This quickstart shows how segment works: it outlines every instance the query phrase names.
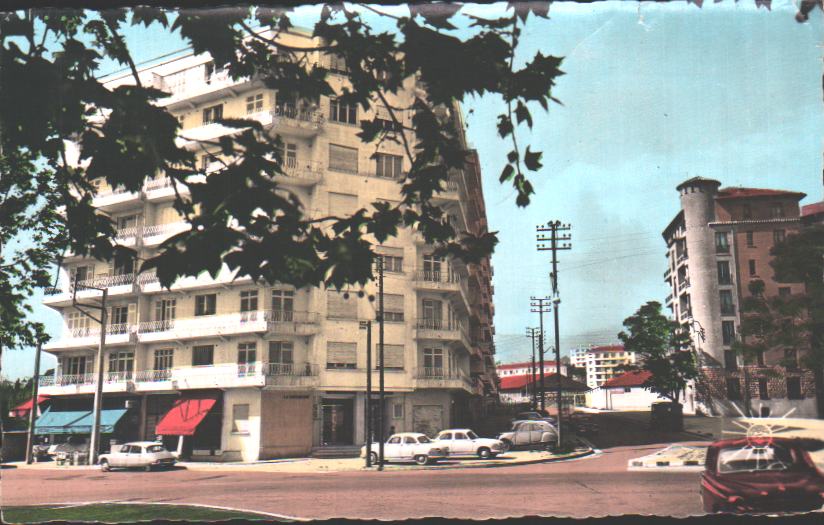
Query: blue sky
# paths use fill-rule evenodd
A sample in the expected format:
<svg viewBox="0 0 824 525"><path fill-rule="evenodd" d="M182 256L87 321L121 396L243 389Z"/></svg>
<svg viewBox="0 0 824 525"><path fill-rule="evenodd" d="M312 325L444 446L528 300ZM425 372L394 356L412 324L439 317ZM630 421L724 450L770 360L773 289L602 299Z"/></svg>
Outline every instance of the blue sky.
<svg viewBox="0 0 824 525"><path fill-rule="evenodd" d="M501 100L491 97L465 100L469 137L481 158L490 228L499 232L500 243L493 258L498 360L526 359L531 347L524 328L537 325L537 315L529 312L529 296L548 294L548 255L535 251L534 225L556 219L572 224L573 249L560 255L561 345L563 354L576 345L614 341L624 319L648 299L663 300L668 292L663 280L665 246L660 233L678 209L677 183L696 175L717 178L725 185L785 188L808 193L805 203L822 200L822 135L821 46L824 29L821 12L815 11L806 25L795 22L792 2L773 2L773 10L757 9L752 1L695 5L619 2L588 4L553 3L549 20L530 20L521 39L520 58L527 59L537 51L565 57L554 94L564 106L552 105L548 114L536 107L534 129L521 131L518 139L544 152L543 169L531 177L537 194L527 209L517 209L511 188L497 183L509 145L497 138L494 126ZM127 35L138 63L183 48L183 42L175 35L140 28ZM3 352L3 374L11 378L31 374L33 358L31 351ZM35 317L46 322L52 336L60 336L60 318L34 296ZM293 18L296 24L310 24L317 11L308 7ZM473 8L490 16L500 13L503 3ZM119 68L109 62L100 69L105 74ZM54 358L46 357L43 369L54 366Z"/></svg>

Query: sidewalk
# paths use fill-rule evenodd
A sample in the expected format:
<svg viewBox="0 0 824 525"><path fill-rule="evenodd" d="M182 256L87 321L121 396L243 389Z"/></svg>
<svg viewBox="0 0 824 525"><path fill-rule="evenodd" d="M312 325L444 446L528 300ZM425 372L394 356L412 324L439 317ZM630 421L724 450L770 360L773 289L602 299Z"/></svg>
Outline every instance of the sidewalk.
<svg viewBox="0 0 824 525"><path fill-rule="evenodd" d="M189 470L206 471L241 471L248 472L297 473L350 472L373 470L365 467L363 458L322 459L318 458L291 458L281 460L261 461L253 463L185 462L180 462L176 465ZM435 464L420 466L413 463L386 463L384 470L402 471L500 467L569 460L585 457L595 452L589 445L583 445L572 452L564 454L554 454L544 451L511 451L492 459L483 460L475 458L455 458L439 461ZM44 462L27 465L22 462L8 464L20 469L66 470L89 470L100 469L96 466L58 466L53 462Z"/></svg>

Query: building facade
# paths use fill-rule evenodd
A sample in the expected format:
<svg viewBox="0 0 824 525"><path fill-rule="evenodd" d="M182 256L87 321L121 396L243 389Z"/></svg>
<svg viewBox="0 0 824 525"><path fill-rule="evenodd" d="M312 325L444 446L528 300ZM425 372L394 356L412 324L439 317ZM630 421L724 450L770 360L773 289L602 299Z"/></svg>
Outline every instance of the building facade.
<svg viewBox="0 0 824 525"><path fill-rule="evenodd" d="M526 376L532 373L532 362L520 362L518 363L509 363L499 364L495 367L499 377L503 378L510 376ZM544 360L544 375L550 375L556 373L556 362ZM536 378L540 373L540 363L535 362L535 370ZM561 364L561 374L566 376L567 370L566 365Z"/></svg>
<svg viewBox="0 0 824 525"><path fill-rule="evenodd" d="M633 352L626 351L622 345L606 345L604 346L594 346L589 348L585 356L586 380L587 386L592 389L596 388L617 375L624 373L618 367L634 364L636 363L636 354Z"/></svg>
<svg viewBox="0 0 824 525"><path fill-rule="evenodd" d="M770 251L773 246L801 227L799 203L805 194L790 191L750 188L722 188L719 181L697 177L684 182L677 187L682 208L663 232L667 247L668 267L663 276L672 291L665 301L674 319L692 334L702 373L695 391L706 411L717 414L738 414L750 400L757 400L761 415L783 415L791 411L798 417L815 416L814 386L811 372L797 368L798 358L803 349L795 348L772 349L764 354L757 364L745 363L731 348L737 338L742 317L741 304L750 295L749 282L756 280L764 282L764 297L789 296L805 291L802 283L780 283L774 280Z"/></svg>
<svg viewBox="0 0 824 525"><path fill-rule="evenodd" d="M223 269L215 279L206 274L181 279L165 290L152 273L137 274L134 261L96 261L68 255L62 263L59 287L49 290L44 302L64 316L63 334L44 347L59 359L56 374L42 378L40 392L53 398L52 409L91 410L100 328L72 306L71 283L78 282L77 298L90 301L102 295L88 286L107 288L110 323L106 326L104 404L129 408L117 426L122 439L153 439L158 423L199 400L204 413L186 423L183 452L195 458L244 461L307 454L319 447L353 447L365 440L366 335L358 321L376 319L374 302L333 290L264 284ZM432 432L451 426L468 426L497 395L493 339L492 269L488 259L471 265L437 257L418 233L402 229L398 236L375 248L385 259L385 368L386 396L384 430ZM400 146L386 140L377 151L357 138L360 119L386 118L386 107L373 107L369 112L326 96L312 104L282 99L256 79L234 80L207 56L188 55L140 70L141 82L171 93L160 102L179 119L181 145L202 152L202 141L215 139L235 131L216 122L223 117L259 120L267 132L282 137L285 175L276 177L281 186L298 195L310 217L349 214L376 201L400 202L400 181L409 166ZM141 259L157 255L160 242L189 227L172 206L176 190L162 173L134 193L100 184L93 205L113 217L119 244L134 248ZM473 151L466 169L453 173L445 191L434 197L460 231L485 232L487 227L478 156ZM339 94L348 85L345 66L327 56L316 56L331 70L330 82ZM387 93L390 103L407 108L422 86L410 78L401 93ZM220 153L208 149L198 156L205 177L220 168ZM445 108L464 141L460 108ZM285 36L296 44L312 43L310 37L298 31ZM134 82L129 75L107 79L109 88ZM377 323L373 323L373 354L377 346ZM411 125L411 114L402 113L405 125ZM379 374L372 369L374 390Z"/></svg>
<svg viewBox="0 0 824 525"><path fill-rule="evenodd" d="M642 387L651 375L648 371L632 371L616 375L591 392L589 396L590 402L589 407L605 410L626 411L649 411L653 403L664 402L669 402L670 400ZM695 397L692 389L689 385L682 394L679 400L684 414L695 414Z"/></svg>

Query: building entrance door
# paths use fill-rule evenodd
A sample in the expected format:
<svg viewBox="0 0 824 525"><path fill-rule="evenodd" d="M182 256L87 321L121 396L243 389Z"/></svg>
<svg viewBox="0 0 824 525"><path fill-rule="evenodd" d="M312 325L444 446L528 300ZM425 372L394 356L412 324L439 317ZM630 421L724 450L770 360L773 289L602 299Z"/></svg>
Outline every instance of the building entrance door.
<svg viewBox="0 0 824 525"><path fill-rule="evenodd" d="M354 426L353 399L324 399L322 403L322 445L351 445L354 443L353 434Z"/></svg>

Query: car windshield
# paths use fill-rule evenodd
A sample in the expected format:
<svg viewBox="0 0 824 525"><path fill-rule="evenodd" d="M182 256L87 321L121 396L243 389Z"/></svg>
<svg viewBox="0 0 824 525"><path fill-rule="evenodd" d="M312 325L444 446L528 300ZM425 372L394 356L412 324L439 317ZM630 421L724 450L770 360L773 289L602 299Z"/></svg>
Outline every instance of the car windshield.
<svg viewBox="0 0 824 525"><path fill-rule="evenodd" d="M159 444L157 445L151 445L147 447L147 452L150 453L155 453L164 452L165 450L164 446Z"/></svg>
<svg viewBox="0 0 824 525"><path fill-rule="evenodd" d="M419 443L430 443L431 441L428 437L424 436L420 436L418 439Z"/></svg>
<svg viewBox="0 0 824 525"><path fill-rule="evenodd" d="M788 448L777 445L757 447L752 446L730 447L720 449L718 457L718 473L726 473L768 471L784 471L792 469L795 464L792 452Z"/></svg>
<svg viewBox="0 0 824 525"><path fill-rule="evenodd" d="M479 437L471 430L467 432L467 436L471 439L476 439Z"/></svg>

